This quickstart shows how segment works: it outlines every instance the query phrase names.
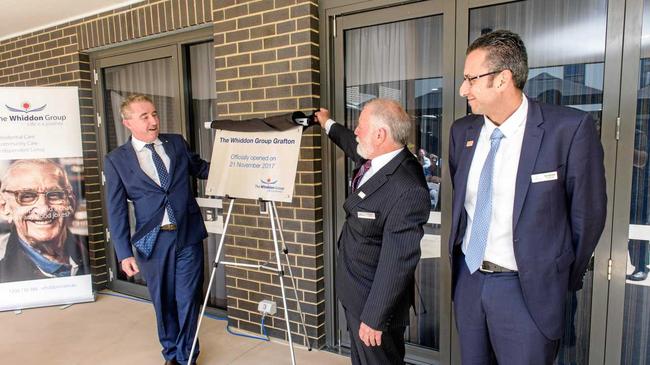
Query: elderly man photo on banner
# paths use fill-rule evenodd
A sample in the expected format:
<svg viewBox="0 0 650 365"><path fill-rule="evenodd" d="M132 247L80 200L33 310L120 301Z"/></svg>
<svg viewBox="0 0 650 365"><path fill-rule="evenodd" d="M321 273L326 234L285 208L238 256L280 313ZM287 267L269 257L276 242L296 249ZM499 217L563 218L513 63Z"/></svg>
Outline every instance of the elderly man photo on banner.
<svg viewBox="0 0 650 365"><path fill-rule="evenodd" d="M65 170L55 159L24 159L13 161L7 168L0 181L0 205L1 219L6 221L10 231L6 233L0 233L0 282L8 282L80 275L89 274L88 261L88 254L84 237L73 234L69 229L76 207L76 197L72 186Z"/></svg>
<svg viewBox="0 0 650 365"><path fill-rule="evenodd" d="M522 91L528 76L527 51L519 35L498 29L474 40L467 50L460 93L468 102L473 113L454 122L450 131L449 165L453 188L452 221L449 246L452 269L452 293L463 364L553 364L564 328L565 304L568 293L581 288L584 274L604 227L607 201L602 147L595 123L588 113L573 108L539 103L525 96Z"/></svg>
<svg viewBox="0 0 650 365"><path fill-rule="evenodd" d="M405 355L404 332L409 320L409 311L414 299L414 272L420 257L420 242L423 236L423 226L429 217L430 205L429 193L422 168L415 155L405 147L413 125L410 117L397 102L387 99L375 99L366 104L361 113L357 127L354 132L331 120L325 108L314 114L329 137L356 165L350 193L343 206L346 213L346 220L338 241L336 288L337 295L344 308L351 341L351 356L353 364L403 364Z"/></svg>
<svg viewBox="0 0 650 365"><path fill-rule="evenodd" d="M181 135L160 133L160 121L154 104L150 98L139 93L126 98L121 106L121 115L124 125L131 131L131 136L126 143L112 151L105 157L104 168L106 179L109 226L112 242L122 269L129 277L141 272L146 282L156 314L159 340L163 348L162 353L166 364L187 364L199 313L203 279L203 239L208 236L199 207L194 197L190 177L204 179L208 178L209 164L191 151ZM130 235L129 215L127 199L133 202L135 213L135 234ZM136 248L134 257L132 245Z"/></svg>

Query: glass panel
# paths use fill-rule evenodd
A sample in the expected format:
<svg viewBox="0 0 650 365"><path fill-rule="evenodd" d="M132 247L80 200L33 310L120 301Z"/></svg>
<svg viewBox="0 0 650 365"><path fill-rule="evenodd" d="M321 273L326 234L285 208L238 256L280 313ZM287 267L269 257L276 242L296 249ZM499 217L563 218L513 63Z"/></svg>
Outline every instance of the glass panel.
<svg viewBox="0 0 650 365"><path fill-rule="evenodd" d="M349 128L354 129L363 106L370 100L379 97L396 99L416 121L408 147L420 159L430 189L431 205L431 218L425 228L425 236L422 241L422 258L416 270L416 313L412 311L410 325L405 334L408 343L439 350L439 299L440 225L440 212L439 195L440 191L442 100L442 14L423 18L355 29L345 31L345 122ZM350 186L353 164L348 161L346 167L346 180Z"/></svg>
<svg viewBox="0 0 650 365"><path fill-rule="evenodd" d="M180 126L180 117L175 110L178 100L177 92L178 88L173 77L161 77L161 75L172 75L174 72L171 58L160 59L110 67L103 69L104 85L104 93L107 145L106 153L125 143L130 135L129 131L123 126L120 116L120 104L128 96L135 93L141 93L150 97L156 106L160 119L160 131L164 133L182 130Z"/></svg>
<svg viewBox="0 0 650 365"><path fill-rule="evenodd" d="M204 122L208 122L217 118L217 108L215 84L216 80L213 49L213 42L207 42L187 46L189 70L188 80L190 93L188 100L191 100L190 111L190 129L192 133L191 143L193 149L205 160L210 161L214 137L214 130L204 128ZM225 280L225 265L219 265L210 294L209 305L226 308L227 302ZM221 235L210 233L208 238L204 242L205 272L204 289L206 291ZM198 196L205 196L205 180L198 180ZM203 211L204 218L211 216L217 219L222 216L222 212L209 212Z"/></svg>
<svg viewBox="0 0 650 365"><path fill-rule="evenodd" d="M524 90L527 96L543 102L569 106L589 112L600 126L602 111L605 42L607 13L607 0L529 0L470 10L469 37L470 43L482 34L497 29L507 29L519 34L527 47L530 71L528 81ZM593 273L591 269L586 274L583 290L567 295L567 305L565 317L566 327L556 364L588 364L591 303Z"/></svg>
<svg viewBox="0 0 650 365"><path fill-rule="evenodd" d="M649 94L650 86L650 0L645 0L643 18L639 80L637 95L636 119L631 190L630 221L628 248L628 258L624 305L624 319L621 364L637 364L646 363L650 357L650 319L647 309L650 305L650 280L648 280L648 244L650 240L650 202L648 193L650 186L650 167L648 169L650 104Z"/></svg>

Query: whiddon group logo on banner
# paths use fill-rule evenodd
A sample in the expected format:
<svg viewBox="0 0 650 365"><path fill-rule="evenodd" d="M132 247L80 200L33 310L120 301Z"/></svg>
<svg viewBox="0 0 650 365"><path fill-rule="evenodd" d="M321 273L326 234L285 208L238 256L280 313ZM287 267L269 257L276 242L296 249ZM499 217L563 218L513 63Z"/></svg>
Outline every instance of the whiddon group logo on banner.
<svg viewBox="0 0 650 365"><path fill-rule="evenodd" d="M82 156L81 138L70 138L71 135L80 135L79 101L77 87L13 87L11 88L0 88L0 127L3 131L0 135L0 157L10 159L51 157L52 151L56 151L56 157L61 158Z"/></svg>
<svg viewBox="0 0 650 365"><path fill-rule="evenodd" d="M219 196L227 196L234 198L260 199L272 201L291 202L292 198L300 146L302 127L295 127L285 131L259 132L248 132L221 130L216 131L209 177L205 194Z"/></svg>
<svg viewBox="0 0 650 365"><path fill-rule="evenodd" d="M15 108L8 105L5 105L8 110L14 112L24 113L26 114L34 112L38 112L44 110L47 105L39 106L41 107L32 108L32 105L28 102L23 102L21 106L23 108L21 109Z"/></svg>

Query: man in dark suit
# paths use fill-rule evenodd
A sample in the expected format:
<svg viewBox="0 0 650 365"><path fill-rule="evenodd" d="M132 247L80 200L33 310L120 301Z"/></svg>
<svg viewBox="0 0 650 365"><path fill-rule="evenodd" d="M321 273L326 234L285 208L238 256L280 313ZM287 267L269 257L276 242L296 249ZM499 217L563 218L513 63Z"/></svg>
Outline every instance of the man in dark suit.
<svg viewBox="0 0 650 365"><path fill-rule="evenodd" d="M430 207L428 190L421 166L414 155L405 147L412 128L411 119L397 102L386 99L375 99L365 106L359 118L358 126L354 132L332 121L327 110L323 109L316 113L319 124L324 128L332 141L341 148L356 165L351 192L344 204L346 220L338 241L338 249L336 284L337 294L344 308L351 340L352 364L403 364L405 349L403 336L414 294L414 272L420 257L420 242L423 235L423 226L427 221Z"/></svg>
<svg viewBox="0 0 650 365"><path fill-rule="evenodd" d="M126 143L109 153L105 158L104 169L106 178L109 227L113 244L122 269L130 277L141 271L146 281L156 313L159 340L163 348L162 352L166 364L187 364L198 319L203 278L203 253L202 240L208 236L199 207L195 200L190 181L190 176L204 179L208 177L209 164L190 151L182 136L173 134L159 134L160 121L154 104L146 95L135 94L129 97L122 103L121 112L124 125L130 130L132 135ZM135 233L130 236L129 215L127 199L133 202L135 213ZM135 257L131 245L135 246Z"/></svg>
<svg viewBox="0 0 650 365"><path fill-rule="evenodd" d="M473 114L460 119L453 124L450 135L449 164L453 186L452 223L449 245L453 279L453 296L463 364L553 364L564 325L565 300L568 292L581 288L583 276L603 229L606 215L606 196L602 146L593 120L588 114L571 108L537 103L522 93L528 72L526 49L519 36L509 31L494 31L479 38L468 47L460 95L467 98Z"/></svg>
<svg viewBox="0 0 650 365"><path fill-rule="evenodd" d="M88 263L88 255L84 239L71 233L67 228L73 217L76 204L76 197L65 171L57 162L47 159L26 159L15 161L9 166L2 179L0 201L0 210L4 218L11 223L11 231L0 235L0 260L0 282L6 282L41 279L89 274Z"/></svg>

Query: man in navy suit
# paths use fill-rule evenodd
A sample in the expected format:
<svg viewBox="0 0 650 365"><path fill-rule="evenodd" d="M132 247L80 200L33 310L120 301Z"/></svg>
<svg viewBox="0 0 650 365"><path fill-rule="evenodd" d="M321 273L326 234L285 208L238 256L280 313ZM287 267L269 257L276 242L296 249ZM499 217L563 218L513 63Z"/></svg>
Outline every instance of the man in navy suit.
<svg viewBox="0 0 650 365"><path fill-rule="evenodd" d="M453 186L452 223L450 238L450 259L452 263L453 296L463 364L553 364L564 327L565 300L567 293L581 288L583 276L603 229L606 216L606 197L603 152L596 126L589 114L571 108L542 104L529 99L522 93L528 74L526 49L519 36L509 31L494 31L479 38L468 47L460 94L468 100L473 113L453 123L450 135L449 164Z"/></svg>
<svg viewBox="0 0 650 365"><path fill-rule="evenodd" d="M429 194L422 168L413 154L405 147L412 129L411 118L396 101L385 99L375 99L365 106L360 116L358 125L354 132L334 122L325 108L315 114L319 123L326 131L329 137L356 165L352 182L352 191L343 205L347 217L338 241L336 287L338 296L344 308L351 341L351 356L353 364L402 364L405 353L404 331L409 319L409 310L414 298L414 272L420 257L420 242L423 236L423 225L427 222L430 208Z"/></svg>
<svg viewBox="0 0 650 365"><path fill-rule="evenodd" d="M112 242L122 269L129 277L141 272L146 282L156 313L159 340L163 348L162 352L166 364L187 364L198 319L203 279L203 251L202 242L207 233L199 207L194 197L190 177L207 179L210 164L191 152L181 135L159 133L160 121L154 104L146 95L136 94L128 97L121 105L122 122L133 134L126 143L109 153L105 158L104 169L106 179L109 226ZM135 233L131 237L127 199L133 202L135 213Z"/></svg>

